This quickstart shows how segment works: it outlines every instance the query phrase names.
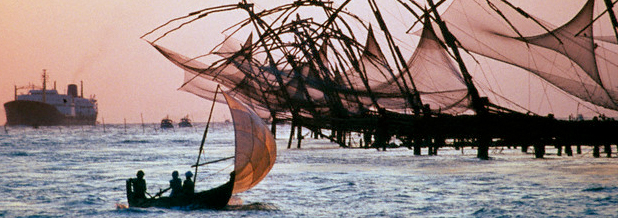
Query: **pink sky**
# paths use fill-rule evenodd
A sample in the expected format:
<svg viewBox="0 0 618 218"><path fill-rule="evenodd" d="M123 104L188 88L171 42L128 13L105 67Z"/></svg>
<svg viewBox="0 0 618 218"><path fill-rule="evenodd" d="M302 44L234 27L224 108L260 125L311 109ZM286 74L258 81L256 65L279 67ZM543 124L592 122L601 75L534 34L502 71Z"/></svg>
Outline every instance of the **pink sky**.
<svg viewBox="0 0 618 218"><path fill-rule="evenodd" d="M145 0L133 1L117 0L95 1L67 0L38 0L36 1L0 1L0 83L0 102L3 104L14 99L13 85L22 86L30 84L42 85L41 76L43 68L47 70L49 77L48 87L53 86L53 81L57 82L57 88L60 93L66 93L66 84L84 82L84 96L96 95L99 107L98 122L105 118L105 123L122 123L125 118L130 123L140 123L140 113L146 122L158 122L167 115L176 121L188 114L198 121L205 121L211 103L188 93L177 90L183 79L183 71L168 61L146 42L140 39L140 36L170 19L207 6L203 0L189 1ZM4 108L0 112L0 124L4 124L6 120ZM229 118L229 115L221 115L219 119Z"/></svg>
<svg viewBox="0 0 618 218"><path fill-rule="evenodd" d="M84 96L96 95L99 107L98 122L105 118L105 123L122 123L125 118L130 123L140 123L140 113L146 122L158 122L167 115L175 121L188 114L196 121L205 121L211 103L191 94L177 90L183 79L183 71L168 61L140 37L147 32L173 18L185 15L190 12L218 4L223 4L218 1L190 0L177 1L159 0L117 0L95 1L69 0L38 0L34 1L0 1L0 85L0 104L13 100L13 87L31 84L41 85L41 70L46 69L49 75L48 88L56 81L58 91L65 94L67 84L84 82ZM218 43L221 38L220 30L228 26L225 17L220 17L221 22L210 22L205 24L199 40L164 42L173 45L173 49L200 48L205 53ZM224 106L219 105L217 111L216 121L221 121L230 117ZM4 124L6 120L4 108L0 112L0 124ZM578 9L584 1L568 1ZM263 4L257 4L262 7L268 7Z"/></svg>

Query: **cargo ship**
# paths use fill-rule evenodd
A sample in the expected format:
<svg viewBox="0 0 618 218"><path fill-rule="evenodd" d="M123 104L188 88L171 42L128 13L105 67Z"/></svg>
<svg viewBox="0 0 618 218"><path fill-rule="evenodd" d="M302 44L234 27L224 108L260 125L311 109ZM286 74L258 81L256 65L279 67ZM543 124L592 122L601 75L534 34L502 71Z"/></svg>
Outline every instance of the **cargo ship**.
<svg viewBox="0 0 618 218"><path fill-rule="evenodd" d="M79 96L76 83L67 85L67 94L59 94L55 86L55 82L53 89L48 90L46 85L47 75L46 70L43 70L43 81L42 88L38 89L31 86L27 94L18 94L18 90L23 89L15 86L15 100L4 104L7 121L6 125L11 126L21 125L37 127L42 126L73 125L96 125L96 120L98 112L97 103L94 97L86 98L83 97L83 83L81 83L81 90Z"/></svg>

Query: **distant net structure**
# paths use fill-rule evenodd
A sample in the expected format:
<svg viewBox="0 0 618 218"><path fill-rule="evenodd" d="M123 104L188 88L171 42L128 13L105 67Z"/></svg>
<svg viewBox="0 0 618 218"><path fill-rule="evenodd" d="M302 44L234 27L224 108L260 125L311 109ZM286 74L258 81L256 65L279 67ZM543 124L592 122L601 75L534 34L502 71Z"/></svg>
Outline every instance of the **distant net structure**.
<svg viewBox="0 0 618 218"><path fill-rule="evenodd" d="M322 129L331 129L331 139L346 147L345 136L351 132L365 133L365 143L383 146L393 136L409 144L442 141L446 138L474 141L486 146L496 139L530 143L549 139L591 144L589 138L598 144L614 142L615 138L595 135L574 139L567 138L568 133L584 127L582 122L559 123L552 117L539 116L534 109L524 107L471 76L471 66L482 64L478 57L502 63L539 78L543 83L596 112L618 110L618 43L613 1L589 0L584 2L581 9L562 25L555 26L530 14L506 0L394 1L387 3L401 8L408 22L402 27L418 38L412 52L402 52L402 45L415 44L411 41L403 42L394 33L400 33L402 26L395 24L382 13L384 1L367 0L365 9L369 12L362 15L346 10L352 1L297 0L257 11L254 4L246 1L202 9L172 20L143 36L162 54L185 71L185 79L180 89L209 100L213 99L216 87L220 83L230 93L252 107L263 118L275 123L286 120L292 122L292 127L306 127L317 133ZM206 20L215 14L233 13L245 16L225 31L226 37L218 46L197 56L188 57L156 43L160 40L201 20ZM613 128L616 123L608 121L609 125L598 128ZM550 132L542 128L557 124ZM215 58L207 62L200 61L205 57ZM522 84L511 87L523 89ZM536 129L542 133L529 134ZM527 125L536 126L525 130Z"/></svg>

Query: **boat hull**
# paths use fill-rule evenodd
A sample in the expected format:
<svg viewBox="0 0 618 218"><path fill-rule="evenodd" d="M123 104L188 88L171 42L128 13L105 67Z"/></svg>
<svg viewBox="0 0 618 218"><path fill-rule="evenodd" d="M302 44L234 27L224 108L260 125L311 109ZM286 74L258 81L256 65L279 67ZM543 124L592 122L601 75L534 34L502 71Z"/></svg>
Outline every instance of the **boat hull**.
<svg viewBox="0 0 618 218"><path fill-rule="evenodd" d="M138 207L142 208L153 207L163 208L180 207L187 207L191 209L223 209L228 203L231 197L234 183L233 179L218 187L209 190L196 193L191 197L177 197L179 198L162 197L142 199L133 199L132 196L130 181L128 179L126 187L128 203L130 207Z"/></svg>
<svg viewBox="0 0 618 218"><path fill-rule="evenodd" d="M6 125L11 126L21 125L32 126L45 126L68 125L96 125L96 116L77 116L73 117L64 115L52 105L43 102L31 101L17 100L5 103L4 105L7 121Z"/></svg>

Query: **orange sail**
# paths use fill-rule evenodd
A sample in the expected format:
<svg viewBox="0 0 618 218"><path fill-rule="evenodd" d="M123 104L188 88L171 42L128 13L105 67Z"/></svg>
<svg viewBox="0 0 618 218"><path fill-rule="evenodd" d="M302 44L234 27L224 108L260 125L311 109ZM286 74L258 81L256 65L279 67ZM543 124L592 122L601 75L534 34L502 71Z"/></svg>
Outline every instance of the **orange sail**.
<svg viewBox="0 0 618 218"><path fill-rule="evenodd" d="M233 191L232 193L239 193L247 190L258 184L268 173L274 165L276 157L276 145L274 137L262 119L246 105L224 92L222 92L226 99L233 119L235 134L235 173L236 173Z"/></svg>

